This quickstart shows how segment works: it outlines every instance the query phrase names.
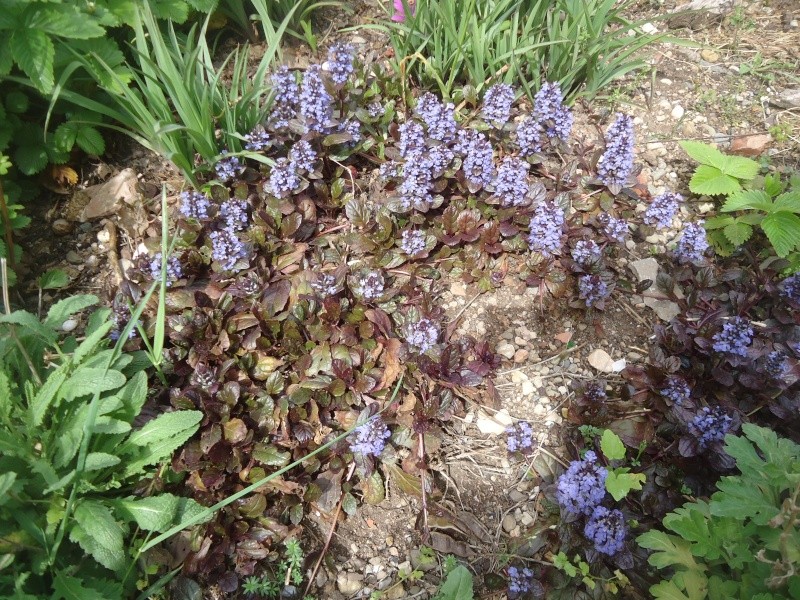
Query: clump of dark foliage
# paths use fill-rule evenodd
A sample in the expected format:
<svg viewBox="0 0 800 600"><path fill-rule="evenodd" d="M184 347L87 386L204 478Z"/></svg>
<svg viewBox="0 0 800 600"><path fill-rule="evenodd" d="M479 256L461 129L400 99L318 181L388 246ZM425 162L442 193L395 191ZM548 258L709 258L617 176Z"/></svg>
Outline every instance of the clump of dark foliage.
<svg viewBox="0 0 800 600"><path fill-rule="evenodd" d="M444 274L487 290L503 285L537 285L543 294L570 296L572 306L602 311L618 284L631 288L610 261L626 238L633 207L606 192L586 195L584 187L604 184L578 175L594 170L602 151L566 141L572 120L555 86L546 85L546 115L525 107L510 112L470 106L460 114L430 95L398 105L399 86L376 69L350 68L351 58L339 47L334 65L295 73L284 68L274 75L273 117L255 132L240 132L251 147L273 161L272 167L227 155L215 168L218 177L198 190L186 190L176 211L178 243L171 264L167 322L171 368L169 402L176 408L199 408L205 415L199 434L175 456L172 465L196 499L208 506L320 447L357 422L364 423L357 433L218 514L195 538L184 571L230 592L279 556L280 541L298 534L310 502L323 511L354 512L359 501L381 502L386 477L396 478L401 489L427 469L417 445L471 401L495 402L490 377L501 363L486 342L454 335L458 322L448 322L438 299ZM623 508L589 512L585 533L564 528L563 547L596 542L595 558L627 569L638 559L625 536L625 519L656 520L677 504L684 474L699 492L708 468L723 470L731 465L720 444L724 432L735 432L744 418L766 419L795 432L798 412L796 315L789 311L769 265L750 278L740 266L721 271L702 266L702 252L655 287L681 304L682 315L658 332L658 345L647 368L629 368L624 374L628 385L614 394L588 387L569 410L573 422L614 429L630 448L644 447L640 468L647 476L646 488ZM726 322L746 318L753 334L744 352L714 350ZM622 188L633 168L627 145L612 186ZM150 281L149 261L143 260L141 278L131 289Z"/></svg>

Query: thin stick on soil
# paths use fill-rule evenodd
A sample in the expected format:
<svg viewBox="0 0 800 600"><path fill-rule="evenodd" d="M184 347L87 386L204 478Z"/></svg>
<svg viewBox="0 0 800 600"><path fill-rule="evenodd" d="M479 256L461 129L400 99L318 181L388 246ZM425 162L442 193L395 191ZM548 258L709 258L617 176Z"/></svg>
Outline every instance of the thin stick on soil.
<svg viewBox="0 0 800 600"><path fill-rule="evenodd" d="M331 542L336 526L338 522L338 518L341 512L344 495L343 495L338 502L334 518L327 536L325 543L318 559L309 577L303 596L308 595L317 573ZM355 468L355 463L352 463L346 480L349 480L353 473Z"/></svg>
<svg viewBox="0 0 800 600"><path fill-rule="evenodd" d="M459 312L454 318L450 320L451 324L453 322L459 321L457 320L460 319L463 314L471 305L481 294L476 294Z"/></svg>
<svg viewBox="0 0 800 600"><path fill-rule="evenodd" d="M425 488L426 484L425 477L424 459L425 455L424 446L424 437L422 432L418 432L418 458L420 462L421 492L421 499L423 519L423 543L427 542L430 535L428 523L427 498Z"/></svg>

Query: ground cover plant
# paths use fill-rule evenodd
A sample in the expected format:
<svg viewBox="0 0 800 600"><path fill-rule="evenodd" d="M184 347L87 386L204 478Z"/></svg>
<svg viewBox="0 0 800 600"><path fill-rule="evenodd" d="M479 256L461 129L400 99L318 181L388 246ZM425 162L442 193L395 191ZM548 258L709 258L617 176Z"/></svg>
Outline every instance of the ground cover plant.
<svg viewBox="0 0 800 600"><path fill-rule="evenodd" d="M399 0L394 2L393 24L387 26L394 51L397 72L411 77L424 89L436 89L444 97L450 99L466 83L482 91L498 78L518 85L532 98L541 81L560 82L565 95L570 101L579 95L593 97L610 82L645 64L637 58L638 51L659 38L644 33L638 28L644 23L631 23L622 16L625 6L610 0L540 2L536 0L469 0L459 3L439 1L423 2L406 2Z"/></svg>

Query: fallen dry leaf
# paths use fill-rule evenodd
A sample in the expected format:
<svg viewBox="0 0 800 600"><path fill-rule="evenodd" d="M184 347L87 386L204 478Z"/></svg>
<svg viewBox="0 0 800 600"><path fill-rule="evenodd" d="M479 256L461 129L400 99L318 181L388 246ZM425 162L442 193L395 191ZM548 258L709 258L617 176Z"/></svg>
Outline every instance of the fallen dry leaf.
<svg viewBox="0 0 800 600"><path fill-rule="evenodd" d="M602 372L614 372L615 368L615 363L609 354L604 349L596 349L591 352L587 358L588 363L594 368Z"/></svg>
<svg viewBox="0 0 800 600"><path fill-rule="evenodd" d="M569 343L571 339L573 334L569 331L566 331L561 333L554 336L555 339L565 344Z"/></svg>

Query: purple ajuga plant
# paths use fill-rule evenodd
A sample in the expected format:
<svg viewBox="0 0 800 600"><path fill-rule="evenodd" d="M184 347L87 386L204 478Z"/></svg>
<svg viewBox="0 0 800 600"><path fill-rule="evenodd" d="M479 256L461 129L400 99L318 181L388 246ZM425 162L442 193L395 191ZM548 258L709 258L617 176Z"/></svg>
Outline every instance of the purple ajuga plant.
<svg viewBox="0 0 800 600"><path fill-rule="evenodd" d="M485 135L474 130L461 130L459 134L459 140L456 150L463 155L462 170L466 179L476 190L491 183L495 175L492 147Z"/></svg>
<svg viewBox="0 0 800 600"><path fill-rule="evenodd" d="M705 229L703 226L703 221L689 224L684 228L683 234L674 250L674 255L680 264L699 263L703 258L705 253L709 246Z"/></svg>
<svg viewBox="0 0 800 600"><path fill-rule="evenodd" d="M415 209L423 211L427 210L433 198L431 193L432 185L431 170L429 162L421 152L416 152L408 156L403 166L402 180L398 190L401 198L401 206L404 211Z"/></svg>
<svg viewBox="0 0 800 600"><path fill-rule="evenodd" d="M559 83L553 83L545 82L535 96L534 101L534 112L544 127L546 135L551 139L556 138L567 141L573 125L574 118L568 107L563 103L563 95Z"/></svg>
<svg viewBox="0 0 800 600"><path fill-rule="evenodd" d="M800 304L800 273L796 273L782 280L780 287L780 294L794 304Z"/></svg>
<svg viewBox="0 0 800 600"><path fill-rule="evenodd" d="M606 282L599 275L593 274L585 274L580 277L578 282L579 294L579 298L584 301L587 307L595 306L601 303L610 296L612 290Z"/></svg>
<svg viewBox="0 0 800 600"><path fill-rule="evenodd" d="M226 201L220 207L219 215L225 222L225 229L232 231L240 231L244 229L247 224L248 219L247 210L247 203L243 200L233 198Z"/></svg>
<svg viewBox="0 0 800 600"><path fill-rule="evenodd" d="M602 506L597 506L593 510L584 527L584 534L586 538L593 542L595 548L598 552L611 556L618 554L623 548L627 530L623 513L616 509L610 510Z"/></svg>
<svg viewBox="0 0 800 600"><path fill-rule="evenodd" d="M320 273L311 284L311 287L323 298L335 295L338 291L337 286L336 279L332 274Z"/></svg>
<svg viewBox="0 0 800 600"><path fill-rule="evenodd" d="M669 400L675 405L680 407L691 395L691 388L685 379L678 375L669 375L666 379L663 386L659 391L661 395Z"/></svg>
<svg viewBox="0 0 800 600"><path fill-rule="evenodd" d="M552 202L542 202L535 208L533 216L530 221L530 232L528 239L530 249L539 253L546 258L559 254L562 246L562 236L565 219L563 210Z"/></svg>
<svg viewBox="0 0 800 600"><path fill-rule="evenodd" d="M559 504L566 513L589 515L603 500L606 492L605 481L608 473L606 468L597 464L597 454L592 450L586 452L583 459L572 461L567 470L558 478L556 497Z"/></svg>
<svg viewBox="0 0 800 600"><path fill-rule="evenodd" d="M716 406L712 409L706 406L702 408L699 412L688 425L689 433L696 439L701 450L705 450L710 445L724 441L725 436L731 429L733 425L733 418L724 411L721 406Z"/></svg>
<svg viewBox="0 0 800 600"><path fill-rule="evenodd" d="M723 323L722 330L714 334L712 347L714 351L742 357L747 357L748 353L748 349L752 342L754 333L751 323L748 319L739 316L735 316Z"/></svg>
<svg viewBox="0 0 800 600"><path fill-rule="evenodd" d="M425 149L425 136L423 128L420 124L415 121L407 121L398 127L400 136L398 144L401 156L405 158L412 154L420 152Z"/></svg>
<svg viewBox="0 0 800 600"><path fill-rule="evenodd" d="M384 182L399 176L400 168L400 164L396 161L392 160L388 160L382 164L379 169L379 178L384 181Z"/></svg>
<svg viewBox="0 0 800 600"><path fill-rule="evenodd" d="M361 295L367 300L373 300L383 295L385 290L385 281L383 275L380 271L370 271L363 275L360 280Z"/></svg>
<svg viewBox="0 0 800 600"><path fill-rule="evenodd" d="M361 130L361 125L356 119L346 119L339 125L338 129L340 132L344 132L350 135L352 139L349 143L353 145L361 141L362 137Z"/></svg>
<svg viewBox="0 0 800 600"><path fill-rule="evenodd" d="M492 183L496 196L500 199L502 206L520 206L525 204L527 195L529 188L527 178L530 168L529 164L516 157L505 157L497 170L497 175Z"/></svg>
<svg viewBox="0 0 800 600"><path fill-rule="evenodd" d="M628 115L618 113L614 122L607 130L605 136L606 149L597 164L598 177L606 186L622 188L626 183L633 169L634 139L634 130L633 119Z"/></svg>
<svg viewBox="0 0 800 600"><path fill-rule="evenodd" d="M571 253L573 260L582 267L586 267L596 264L600 261L602 254L602 250L596 241L582 239L577 241Z"/></svg>
<svg viewBox="0 0 800 600"><path fill-rule="evenodd" d="M520 147L520 155L524 157L532 155L542 151L541 141L542 127L538 119L532 115L528 115L517 125L516 132L517 145Z"/></svg>
<svg viewBox="0 0 800 600"><path fill-rule="evenodd" d="M183 277L183 269L180 261L177 257L171 256L167 259L166 270L166 287L171 287L171 284L179 280ZM153 256L148 265L149 274L153 280L159 280L161 277L161 271L162 253L158 252Z"/></svg>
<svg viewBox="0 0 800 600"><path fill-rule="evenodd" d="M221 182L225 183L231 181L240 174L243 169L243 166L239 158L235 156L228 156L228 150L223 150L221 154L223 156L214 166L217 178Z"/></svg>
<svg viewBox="0 0 800 600"><path fill-rule="evenodd" d="M605 382L599 381L591 381L586 384L583 391L583 399L590 404L599 404L606 400L607 396L605 388Z"/></svg>
<svg viewBox="0 0 800 600"><path fill-rule="evenodd" d="M274 128L279 129L287 127L290 120L296 117L300 100L300 89L296 81L295 75L285 66L281 66L271 77L272 88L274 97L269 120Z"/></svg>
<svg viewBox="0 0 800 600"><path fill-rule="evenodd" d="M435 346L438 340L440 333L440 328L435 322L427 318L422 318L417 321L407 323L404 332L406 341L411 349L416 352L423 354Z"/></svg>
<svg viewBox="0 0 800 600"><path fill-rule="evenodd" d="M289 159L295 165L298 170L308 172L313 172L315 168L315 163L317 159L317 154L313 149L310 143L305 140L298 140L292 147L289 153Z"/></svg>
<svg viewBox="0 0 800 600"><path fill-rule="evenodd" d="M261 127L259 127L244 136L246 150L256 152L263 150L269 146L271 142L271 138L268 132Z"/></svg>
<svg viewBox="0 0 800 600"><path fill-rule="evenodd" d="M432 177L440 177L450 166L455 156L454 152L451 149L444 145L440 145L432 147L428 150L426 158Z"/></svg>
<svg viewBox="0 0 800 600"><path fill-rule="evenodd" d="M383 104L379 101L375 101L370 103L367 107L367 113L371 119L375 119L385 114L386 110Z"/></svg>
<svg viewBox="0 0 800 600"><path fill-rule="evenodd" d="M512 566L508 568L508 590L510 595L519 596L532 591L535 587L534 580L534 574L532 570L528 568L519 568Z"/></svg>
<svg viewBox="0 0 800 600"><path fill-rule="evenodd" d="M204 220L209 218L208 211L210 207L210 199L203 194L195 191L185 191L180 193L180 199L181 203L179 209L183 216L199 220Z"/></svg>
<svg viewBox="0 0 800 600"><path fill-rule="evenodd" d="M679 194L670 192L665 192L655 197L647 208L643 216L643 222L658 229L670 227L681 202L685 199Z"/></svg>
<svg viewBox="0 0 800 600"><path fill-rule="evenodd" d="M492 86L486 91L483 101L482 113L487 122L497 128L501 128L510 118L511 110L514 100L514 89L508 84L499 83Z"/></svg>
<svg viewBox="0 0 800 600"><path fill-rule="evenodd" d="M212 244L212 258L219 263L223 270L232 271L238 262L247 256L246 250L243 244L233 232L225 230L211 232L210 237Z"/></svg>
<svg viewBox="0 0 800 600"><path fill-rule="evenodd" d="M764 370L767 375L773 379L780 380L786 375L790 368L787 361L787 355L784 351L777 350L772 351L766 356L764 364Z"/></svg>
<svg viewBox="0 0 800 600"><path fill-rule="evenodd" d="M322 67L324 71L328 72L331 80L335 86L340 87L345 84L354 71L354 65L353 65L355 49L353 45L337 42L332 45L328 51L327 60L323 63Z"/></svg>
<svg viewBox="0 0 800 600"><path fill-rule="evenodd" d="M402 232L400 246L401 250L406 254L410 256L414 256L424 251L426 247L426 238L425 233L419 230L406 230Z"/></svg>
<svg viewBox="0 0 800 600"><path fill-rule="evenodd" d="M387 439L391 437L391 433L383 421L379 416L375 416L355 429L354 433L349 438L351 452L364 456L379 456L383 451L385 447Z"/></svg>
<svg viewBox="0 0 800 600"><path fill-rule="evenodd" d="M286 158L281 158L276 161L270 173L269 184L271 190L274 195L278 197L286 197L300 186L301 180L297 172L297 167L295 163Z"/></svg>
<svg viewBox="0 0 800 600"><path fill-rule="evenodd" d="M611 240L617 243L624 243L628 233L628 224L625 220L613 217L608 212L604 212L597 215L597 221L601 228L602 233Z"/></svg>
<svg viewBox="0 0 800 600"><path fill-rule="evenodd" d="M507 438L507 448L508 452L519 452L523 454L530 454L535 449L534 432L529 422L521 421L509 427L505 431Z"/></svg>
<svg viewBox="0 0 800 600"><path fill-rule="evenodd" d="M321 67L317 65L311 65L304 74L300 93L300 114L305 119L306 130L320 133L324 133L327 129L332 116L333 99L326 90L321 75Z"/></svg>
<svg viewBox="0 0 800 600"><path fill-rule="evenodd" d="M414 110L425 123L427 127L429 137L435 140L447 142L451 141L455 136L458 128L455 118L455 108L453 103L444 104L433 94L428 92L419 99Z"/></svg>

